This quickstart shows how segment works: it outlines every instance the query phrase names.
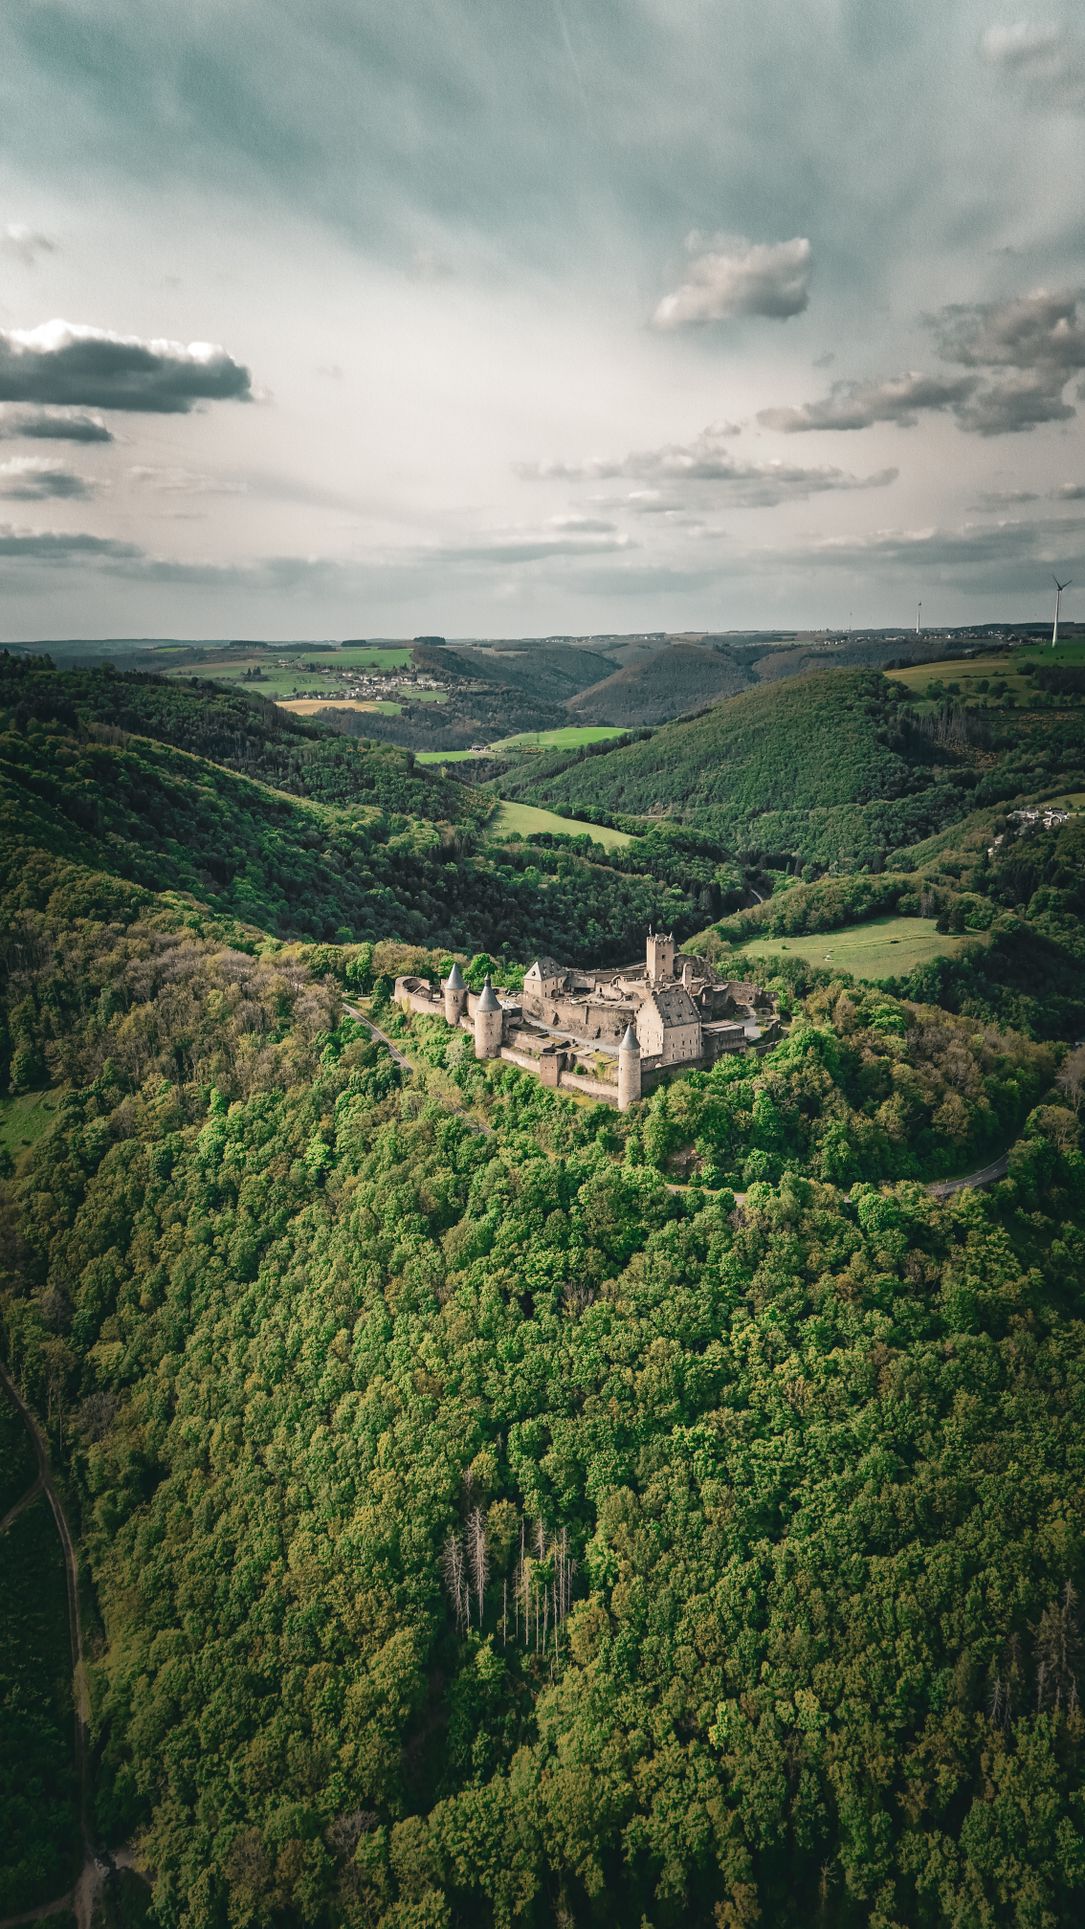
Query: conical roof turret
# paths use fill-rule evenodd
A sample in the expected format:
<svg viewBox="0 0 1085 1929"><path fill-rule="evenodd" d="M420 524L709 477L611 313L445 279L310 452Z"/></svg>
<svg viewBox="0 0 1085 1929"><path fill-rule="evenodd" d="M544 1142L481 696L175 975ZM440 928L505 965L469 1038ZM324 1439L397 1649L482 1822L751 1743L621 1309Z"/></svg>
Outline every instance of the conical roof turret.
<svg viewBox="0 0 1085 1929"><path fill-rule="evenodd" d="M639 1056L640 1052L639 1042L631 1023L627 1028L620 1043L619 1049L620 1053L632 1053Z"/></svg>
<svg viewBox="0 0 1085 1929"><path fill-rule="evenodd" d="M484 986L476 1009L485 1012L494 1012L500 1010L500 1006L493 989L490 977L486 976Z"/></svg>
<svg viewBox="0 0 1085 1929"><path fill-rule="evenodd" d="M463 990L464 982L458 962L454 961L445 984L446 988L452 990Z"/></svg>

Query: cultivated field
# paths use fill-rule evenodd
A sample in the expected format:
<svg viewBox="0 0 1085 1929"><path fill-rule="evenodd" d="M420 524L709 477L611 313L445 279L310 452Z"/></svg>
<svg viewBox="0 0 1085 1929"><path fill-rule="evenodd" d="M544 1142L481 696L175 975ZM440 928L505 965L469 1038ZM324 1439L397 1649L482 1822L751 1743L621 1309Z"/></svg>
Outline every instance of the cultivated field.
<svg viewBox="0 0 1085 1929"><path fill-rule="evenodd" d="M349 710L366 713L401 714L403 706L401 702L390 699L364 699L344 698L330 693L317 698L279 698L277 707L297 715L312 715L330 709Z"/></svg>
<svg viewBox="0 0 1085 1929"><path fill-rule="evenodd" d="M524 804L500 802L489 826L491 834L528 836L538 833L569 836L588 835L606 849L622 848L633 841L629 834L583 820L562 816L547 810Z"/></svg>
<svg viewBox="0 0 1085 1929"><path fill-rule="evenodd" d="M768 959L792 955L816 966L845 971L858 978L878 982L906 975L918 966L935 958L951 955L967 943L983 942L981 934L958 936L940 932L932 919L903 916L876 919L838 931L753 940L744 947L751 956Z"/></svg>

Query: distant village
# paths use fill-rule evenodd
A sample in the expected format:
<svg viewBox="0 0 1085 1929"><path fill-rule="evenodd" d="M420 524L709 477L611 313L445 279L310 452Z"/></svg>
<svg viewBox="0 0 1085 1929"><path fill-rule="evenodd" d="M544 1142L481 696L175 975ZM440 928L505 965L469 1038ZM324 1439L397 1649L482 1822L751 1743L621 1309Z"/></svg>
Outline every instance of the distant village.
<svg viewBox="0 0 1085 1929"><path fill-rule="evenodd" d="M573 1090L626 1111L667 1074L707 1067L724 1054L761 1049L780 1034L780 1021L773 999L753 982L721 980L703 959L679 954L673 935L648 932L645 961L610 970L586 971L568 968L547 957L537 958L525 975L521 993L495 989L488 977L480 994L468 992L457 964L437 992L419 976L400 976L394 984L395 1002L410 1012L443 1018L447 1024L471 1033L477 1059L499 1058L529 1071L549 1087Z"/></svg>

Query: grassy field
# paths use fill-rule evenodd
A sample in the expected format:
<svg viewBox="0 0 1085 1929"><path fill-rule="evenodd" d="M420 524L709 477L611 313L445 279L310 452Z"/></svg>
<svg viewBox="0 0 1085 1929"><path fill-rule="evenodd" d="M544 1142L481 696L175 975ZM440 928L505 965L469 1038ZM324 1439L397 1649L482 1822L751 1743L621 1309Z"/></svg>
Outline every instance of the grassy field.
<svg viewBox="0 0 1085 1929"><path fill-rule="evenodd" d="M15 1158L35 1143L51 1122L60 1100L60 1093L52 1090L29 1093L11 1098L0 1098L0 1147Z"/></svg>
<svg viewBox="0 0 1085 1929"><path fill-rule="evenodd" d="M954 954L964 943L981 941L978 933L964 937L940 933L931 919L904 916L876 919L838 931L754 940L744 947L752 957L768 959L792 955L814 965L845 971L855 977L874 982L905 976L917 966L936 958Z"/></svg>
<svg viewBox="0 0 1085 1929"><path fill-rule="evenodd" d="M71 1673L66 1588L60 1544L47 1500L41 1496L10 1525L0 1544L0 1727L5 1742L0 1754L0 1916L28 1909L62 1892L72 1880L79 1858L71 1699Z"/></svg>
<svg viewBox="0 0 1085 1929"><path fill-rule="evenodd" d="M419 751L415 753L416 761L424 765L440 765L476 761L485 753L470 749L445 751Z"/></svg>
<svg viewBox="0 0 1085 1929"><path fill-rule="evenodd" d="M633 841L629 834L582 820L562 816L544 809L518 803L501 802L489 824L491 834L526 837L536 833L570 836L588 835L607 850L624 847Z"/></svg>
<svg viewBox="0 0 1085 1929"><path fill-rule="evenodd" d="M996 652L958 659L946 659L885 672L891 679L902 684L917 698L925 699L934 684L939 684L965 701L1013 705L1017 707L1031 706L1041 694L1032 679L1023 672L1026 664L1079 668L1085 666L1085 639L1073 638L1051 650L1050 645L1030 645L1008 652ZM989 686L1005 684L1005 694L995 696Z"/></svg>
<svg viewBox="0 0 1085 1929"><path fill-rule="evenodd" d="M572 749L599 742L610 741L627 733L617 726L564 726L547 730L521 733L495 742L488 747L495 752L522 750L541 751L551 749Z"/></svg>

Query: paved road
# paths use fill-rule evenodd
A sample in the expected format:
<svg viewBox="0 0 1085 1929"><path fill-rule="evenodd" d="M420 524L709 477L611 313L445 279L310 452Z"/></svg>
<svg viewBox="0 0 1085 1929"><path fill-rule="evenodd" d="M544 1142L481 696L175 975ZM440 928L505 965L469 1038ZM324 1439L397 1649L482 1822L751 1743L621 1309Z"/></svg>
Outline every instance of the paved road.
<svg viewBox="0 0 1085 1929"><path fill-rule="evenodd" d="M1004 1178L1008 1173L1009 1155L1008 1151L987 1166L969 1175L960 1178L930 1183L926 1189L934 1198L943 1199L963 1189L983 1188Z"/></svg>

